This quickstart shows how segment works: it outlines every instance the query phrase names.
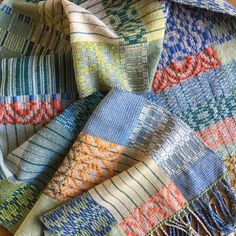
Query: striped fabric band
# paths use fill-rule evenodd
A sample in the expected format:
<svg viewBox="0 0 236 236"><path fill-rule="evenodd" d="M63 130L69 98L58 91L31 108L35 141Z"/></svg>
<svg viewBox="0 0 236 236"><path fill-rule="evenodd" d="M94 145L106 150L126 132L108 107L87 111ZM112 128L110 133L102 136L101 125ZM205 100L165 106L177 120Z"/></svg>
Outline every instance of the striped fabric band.
<svg viewBox="0 0 236 236"><path fill-rule="evenodd" d="M80 97L88 96L97 90L104 91L108 90L112 87L117 87L133 91L144 91L149 89L152 78L159 59L165 27L165 15L166 7L163 1L144 0L140 1L131 0L127 5L124 1L117 9L117 4L109 1L102 1L98 0L90 2L87 1L75 3L65 0L50 0L39 3L39 10L42 22L70 35L74 62L75 76ZM97 66L98 62L103 67ZM120 25L122 21L122 28Z"/></svg>
<svg viewBox="0 0 236 236"><path fill-rule="evenodd" d="M202 194L211 195L212 191L228 199L218 187L223 186L230 191L228 180L225 176L226 170L222 161L213 152L206 148L187 125L179 119L143 97L115 89L111 91L107 97L99 105L74 144L60 167L44 192L47 196L60 202L66 201L80 194L77 198L72 199L58 208L42 216L41 219L50 232L63 235L104 235L108 233L115 236L118 230L119 235L149 235L152 230L166 232L160 227L174 221L171 217L176 214L176 220L187 214L191 214L206 232L218 230L224 231L223 227L215 228L207 228L214 216L206 223L202 215L203 207L199 201L206 203L206 198L201 198ZM108 123L111 128L110 134L114 132L112 137L101 131L107 129ZM113 112L117 112L122 109L117 120L112 118ZM193 225L188 228L183 228L188 232L196 230ZM182 216L176 213L181 209L185 212ZM134 126L129 127L129 122L132 118ZM103 121L98 127L95 122ZM221 204L220 199L216 198L217 204ZM234 207L236 202L230 200ZM128 139L123 137L128 134ZM213 212L219 217L218 212ZM225 224L229 227L228 220ZM115 103L120 99L121 103ZM122 137L122 143L120 143L120 137ZM125 115L130 114L128 119ZM197 204L198 210L194 209ZM96 209L101 209L96 213Z"/></svg>
<svg viewBox="0 0 236 236"><path fill-rule="evenodd" d="M78 133L83 127L88 118L99 102L100 102L104 95L96 93L87 98L77 101L67 108L61 115L57 117L20 146L8 154L4 161L0 160L1 167L7 180L0 180L0 189L6 189L6 197L4 191L0 195L0 224L14 231L14 227L21 221L22 221L39 197L39 193L44 187L53 175L62 161L64 156L77 136Z"/></svg>

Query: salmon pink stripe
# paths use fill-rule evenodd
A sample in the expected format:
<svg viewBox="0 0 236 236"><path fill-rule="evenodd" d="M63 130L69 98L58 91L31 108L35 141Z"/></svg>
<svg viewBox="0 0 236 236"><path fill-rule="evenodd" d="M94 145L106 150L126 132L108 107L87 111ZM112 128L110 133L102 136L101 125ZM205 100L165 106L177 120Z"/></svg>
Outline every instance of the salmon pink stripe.
<svg viewBox="0 0 236 236"><path fill-rule="evenodd" d="M166 219L174 213L181 209L187 201L177 187L173 183L169 183L167 186L163 186L160 192L156 192L149 198L147 200L143 205L136 209L130 214L123 219L119 224L119 225L127 235L134 236L142 236L149 232L152 229L158 225L158 223Z"/></svg>
<svg viewBox="0 0 236 236"><path fill-rule="evenodd" d="M56 99L55 99L50 100L30 101L24 102L20 102L18 101L10 103L6 102L0 103L0 124L21 124L25 125L30 124L42 125L47 123L51 121L52 118L61 113L62 109L62 103Z"/></svg>
<svg viewBox="0 0 236 236"><path fill-rule="evenodd" d="M223 150L225 146L229 146L236 142L236 122L235 117L229 117L216 123L209 126L196 133L203 141L208 147L215 151L219 151Z"/></svg>
<svg viewBox="0 0 236 236"><path fill-rule="evenodd" d="M182 82L200 74L204 72L206 72L212 70L212 69L221 65L221 63L218 58L216 53L213 48L206 48L206 49L199 53L192 56L187 56L182 63L177 61L172 63L171 64L170 66L162 68L163 69L158 70L155 74L152 86L153 89L156 93L171 87L177 85Z"/></svg>

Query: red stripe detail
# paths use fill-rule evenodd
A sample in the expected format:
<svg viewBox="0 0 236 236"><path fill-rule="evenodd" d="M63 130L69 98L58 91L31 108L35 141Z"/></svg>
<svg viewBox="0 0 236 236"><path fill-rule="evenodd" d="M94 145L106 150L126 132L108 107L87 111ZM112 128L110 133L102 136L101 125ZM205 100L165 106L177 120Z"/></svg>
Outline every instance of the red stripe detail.
<svg viewBox="0 0 236 236"><path fill-rule="evenodd" d="M9 103L5 102L0 104L0 124L22 124L24 125L29 124L33 124L42 125L47 123L51 121L53 117L54 117L62 112L62 102L55 99L49 101L47 100L36 101L18 102Z"/></svg>
<svg viewBox="0 0 236 236"><path fill-rule="evenodd" d="M192 77L211 70L216 67L217 67L221 64L218 58L216 53L213 48L206 48L205 50L195 55L191 56L187 56L182 63L176 61L176 62L171 63L171 65L167 67L163 68L155 73L154 79L152 85L154 92L159 92L166 89L179 84L180 83Z"/></svg>
<svg viewBox="0 0 236 236"><path fill-rule="evenodd" d="M230 117L209 126L201 130L196 132L197 136L201 138L205 144L206 145L210 148L215 151L223 151L227 145L228 146L229 146L236 142L236 124L235 117Z"/></svg>
<svg viewBox="0 0 236 236"><path fill-rule="evenodd" d="M137 236L142 235L146 235L150 230L158 225L158 223L166 219L173 214L182 208L186 204L186 200L178 188L172 183L170 183L166 186L162 186L162 188L160 191L155 193L145 201L145 203L138 208L135 208L133 212L125 217L119 224L119 225L127 235Z"/></svg>

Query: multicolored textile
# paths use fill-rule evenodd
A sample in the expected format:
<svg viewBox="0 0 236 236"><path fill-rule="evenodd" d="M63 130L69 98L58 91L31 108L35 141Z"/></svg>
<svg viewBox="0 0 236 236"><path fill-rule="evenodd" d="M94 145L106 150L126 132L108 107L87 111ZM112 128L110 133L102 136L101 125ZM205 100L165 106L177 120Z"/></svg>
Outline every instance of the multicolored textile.
<svg viewBox="0 0 236 236"><path fill-rule="evenodd" d="M236 128L235 118L236 110L235 84L236 66L234 53L236 46L236 9L224 0L69 0L2 0L0 4L0 224L18 236L73 235L142 235L226 235L236 232Z"/></svg>
<svg viewBox="0 0 236 236"><path fill-rule="evenodd" d="M223 162L195 136L194 132L182 121L143 97L118 90L114 90L101 102L78 137L62 164L48 185L43 194L61 202L80 195L53 211L42 216L41 220L50 232L60 235L118 235L148 235L152 233L161 231L167 234L171 231L179 231L180 227L187 235L205 233L211 235L217 232L228 233L233 231L233 227L236 211L231 212L226 200L234 210L236 206L236 196L231 189ZM223 216L215 209L219 207L222 211ZM198 226L192 225L193 220Z"/></svg>
<svg viewBox="0 0 236 236"><path fill-rule="evenodd" d="M213 12L190 7L174 3L171 3L169 11L162 55L152 86L157 95L150 95L151 99L159 104L168 110L173 114L178 116L190 126L209 148L215 151L225 162L231 174L232 181L236 190L236 177L235 173L236 159L236 124L235 120L236 108L236 99L235 95L236 83L235 79L236 71L236 55L233 53L236 47L236 18L228 15L224 15ZM176 36L173 42L173 36Z"/></svg>
<svg viewBox="0 0 236 236"><path fill-rule="evenodd" d="M159 58L163 41L165 26L165 2L161 1L145 0L137 1L133 0L129 1L102 1L98 0L94 1L73 1L79 4L74 4L67 0L49 0L39 3L39 9L42 22L59 30L70 36L74 62L75 76L79 93L81 97L87 96L98 90L106 90L112 87L118 87L126 90L135 91L145 91L150 89L151 83Z"/></svg>
<svg viewBox="0 0 236 236"><path fill-rule="evenodd" d="M14 231L15 227L26 215L33 206L39 196L40 191L45 187L63 160L63 159L69 148L78 134L97 105L101 100L103 95L96 93L83 100L79 100L70 106L59 116L40 130L16 149L9 153L4 160L1 160L1 168L7 180L0 180L1 193L0 194L0 223L12 231Z"/></svg>

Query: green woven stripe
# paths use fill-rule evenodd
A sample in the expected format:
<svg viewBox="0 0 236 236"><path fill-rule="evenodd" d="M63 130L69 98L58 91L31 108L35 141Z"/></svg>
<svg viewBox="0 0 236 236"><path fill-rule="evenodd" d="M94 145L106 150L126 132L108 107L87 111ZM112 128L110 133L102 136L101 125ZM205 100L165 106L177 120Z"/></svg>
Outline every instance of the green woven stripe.
<svg viewBox="0 0 236 236"><path fill-rule="evenodd" d="M17 185L16 189L14 189L14 194L7 198L4 202L0 204L0 224L5 226L5 227L9 229L13 227L17 222L19 222L32 207L36 201L38 197L39 193L33 186L26 184L20 184L22 185ZM1 185L5 186L5 189L9 189L10 185L11 184L6 184L8 183L4 180L0 182L1 188L1 193L0 197L2 198L2 193L4 196L4 190Z"/></svg>
<svg viewBox="0 0 236 236"><path fill-rule="evenodd" d="M73 66L72 58L70 54L57 54L53 55L50 55L34 57L20 57L16 58L4 59L0 62L0 76L2 80L0 86L0 96L4 97L9 96L35 95L38 94L42 95L45 94L67 94L76 93L76 86L74 80Z"/></svg>
<svg viewBox="0 0 236 236"><path fill-rule="evenodd" d="M25 16L19 14L11 10L11 13L7 13L1 9L0 12L0 40L1 50L0 59L14 56L25 55L44 55L50 53L62 53L70 51L70 44L69 37L40 23L35 20ZM0 9L5 5L0 4Z"/></svg>

